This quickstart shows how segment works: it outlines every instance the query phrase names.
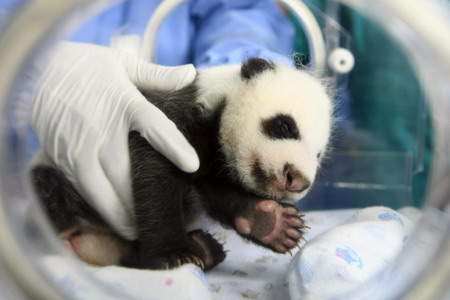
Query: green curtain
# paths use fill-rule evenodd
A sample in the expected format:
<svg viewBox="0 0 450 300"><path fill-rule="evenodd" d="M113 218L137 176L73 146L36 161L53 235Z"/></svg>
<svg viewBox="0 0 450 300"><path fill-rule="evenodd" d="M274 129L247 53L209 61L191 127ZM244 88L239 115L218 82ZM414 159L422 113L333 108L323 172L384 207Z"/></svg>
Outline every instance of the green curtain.
<svg viewBox="0 0 450 300"><path fill-rule="evenodd" d="M420 207L424 200L432 155L431 151L433 141L431 124L424 97L417 79L407 58L398 45L376 24L354 10L342 6L340 17L340 25L350 33L352 39L351 50L355 58L355 66L348 78L348 83L345 88L350 98L350 106L355 132L365 134L356 134L352 137L348 147L352 151L386 151L411 153L412 157L411 173L413 172L411 187L412 204ZM308 59L307 45L304 34L297 20L292 15L291 18L297 29L296 44L296 51L302 53L299 57L299 62L304 64ZM320 11L324 10L325 1L310 0L304 2ZM380 166L379 176L389 175L383 173L383 166Z"/></svg>

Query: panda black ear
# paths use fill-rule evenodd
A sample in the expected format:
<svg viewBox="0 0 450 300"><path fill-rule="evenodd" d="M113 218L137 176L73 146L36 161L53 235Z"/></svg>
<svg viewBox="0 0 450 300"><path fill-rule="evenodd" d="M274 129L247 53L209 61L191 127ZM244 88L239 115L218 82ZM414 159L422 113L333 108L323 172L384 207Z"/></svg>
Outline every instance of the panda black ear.
<svg viewBox="0 0 450 300"><path fill-rule="evenodd" d="M267 70L273 70L275 69L275 65L271 62L260 58L250 58L242 64L241 69L241 77L245 80L249 80L259 74Z"/></svg>

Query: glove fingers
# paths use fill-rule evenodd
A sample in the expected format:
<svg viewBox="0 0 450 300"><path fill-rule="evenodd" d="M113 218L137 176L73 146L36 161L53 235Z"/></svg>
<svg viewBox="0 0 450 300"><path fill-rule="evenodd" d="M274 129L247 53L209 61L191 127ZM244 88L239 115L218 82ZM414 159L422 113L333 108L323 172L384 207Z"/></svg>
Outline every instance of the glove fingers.
<svg viewBox="0 0 450 300"><path fill-rule="evenodd" d="M91 159L87 158L78 161L75 167L77 171L76 180L83 195L85 195L86 199L119 234L125 238L130 239L134 239L136 236L134 225L131 218L114 188L98 161L95 157L91 157ZM90 170L87 172L79 172L82 170Z"/></svg>
<svg viewBox="0 0 450 300"><path fill-rule="evenodd" d="M127 72L130 80L141 90L176 90L191 84L195 78L197 73L193 65L189 64L175 67L171 67L161 66L149 63L135 56L125 53L120 53L119 58L123 64L125 69Z"/></svg>
<svg viewBox="0 0 450 300"><path fill-rule="evenodd" d="M156 150L162 154L179 168L185 172L191 173L196 171L199 167L199 159L195 150L189 143L173 122L166 117L160 110L150 103L146 101L137 101L133 110L133 120L131 120L131 129L139 132Z"/></svg>
<svg viewBox="0 0 450 300"><path fill-rule="evenodd" d="M104 172L117 193L125 206L129 214L133 215L134 206L132 200L132 188L130 166L130 158L128 146L128 138L126 133L119 131L116 131L116 135L109 138L111 142L104 145L103 146L100 153L100 163Z"/></svg>

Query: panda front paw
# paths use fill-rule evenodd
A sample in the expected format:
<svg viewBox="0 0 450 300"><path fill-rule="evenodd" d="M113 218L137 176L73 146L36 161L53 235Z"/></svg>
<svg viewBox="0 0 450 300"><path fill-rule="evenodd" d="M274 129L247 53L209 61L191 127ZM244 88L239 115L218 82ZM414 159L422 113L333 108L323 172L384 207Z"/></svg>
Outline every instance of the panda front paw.
<svg viewBox="0 0 450 300"><path fill-rule="evenodd" d="M295 207L290 205L279 203L273 200L261 200L250 211L247 216L240 216L235 219L235 227L237 231L245 237L278 253L285 253L298 245L299 240L303 237L303 233L302 229L309 228L304 222L301 217L302 216Z"/></svg>

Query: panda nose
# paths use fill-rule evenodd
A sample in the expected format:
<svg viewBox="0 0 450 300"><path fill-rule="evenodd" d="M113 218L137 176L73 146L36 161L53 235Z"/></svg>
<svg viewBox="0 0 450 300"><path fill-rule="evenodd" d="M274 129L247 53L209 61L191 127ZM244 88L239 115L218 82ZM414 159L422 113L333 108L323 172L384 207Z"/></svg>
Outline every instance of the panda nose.
<svg viewBox="0 0 450 300"><path fill-rule="evenodd" d="M310 186L310 182L305 178L301 175L296 172L293 172L289 170L288 170L284 173L285 185L285 189L290 192L294 192L299 193L305 190Z"/></svg>

